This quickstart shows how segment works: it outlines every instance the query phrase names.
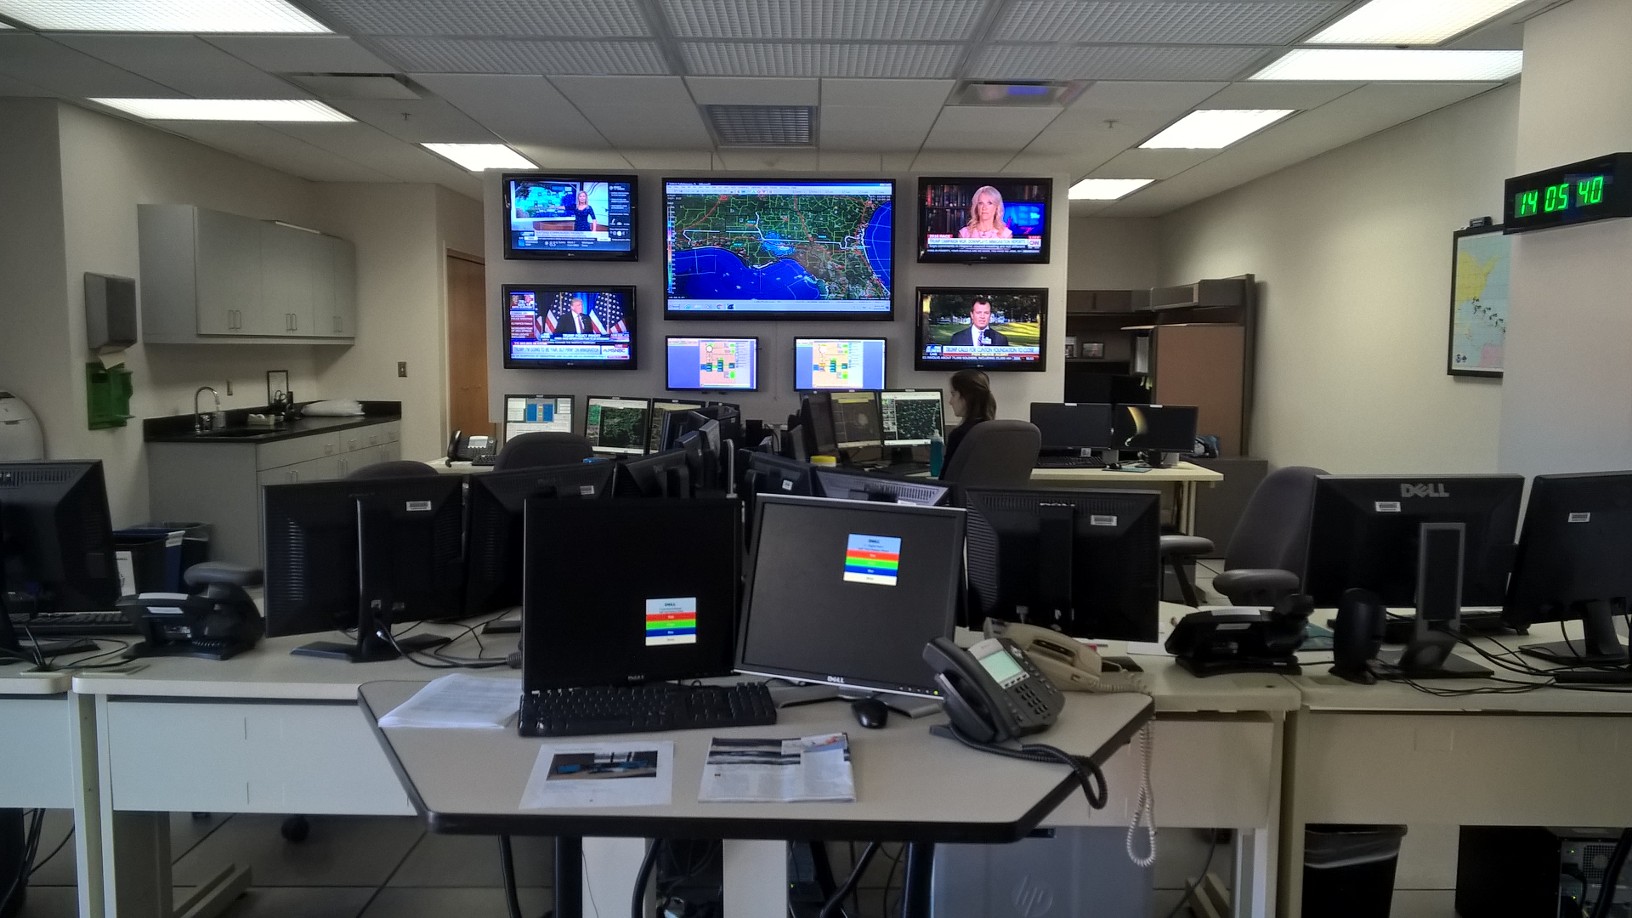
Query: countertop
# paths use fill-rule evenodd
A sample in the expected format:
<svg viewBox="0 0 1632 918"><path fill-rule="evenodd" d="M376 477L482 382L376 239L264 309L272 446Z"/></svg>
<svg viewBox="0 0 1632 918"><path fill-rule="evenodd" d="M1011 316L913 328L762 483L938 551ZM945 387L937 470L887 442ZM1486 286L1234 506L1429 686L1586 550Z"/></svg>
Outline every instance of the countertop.
<svg viewBox="0 0 1632 918"><path fill-rule="evenodd" d="M266 413L264 408L232 409L227 411L227 425L219 430L199 433L193 430L194 415L185 415L146 419L143 423L144 442L230 444L260 444L397 421L401 419L400 402L375 402L363 401L364 414L359 416L327 417L303 417L278 427L248 426L248 415Z"/></svg>

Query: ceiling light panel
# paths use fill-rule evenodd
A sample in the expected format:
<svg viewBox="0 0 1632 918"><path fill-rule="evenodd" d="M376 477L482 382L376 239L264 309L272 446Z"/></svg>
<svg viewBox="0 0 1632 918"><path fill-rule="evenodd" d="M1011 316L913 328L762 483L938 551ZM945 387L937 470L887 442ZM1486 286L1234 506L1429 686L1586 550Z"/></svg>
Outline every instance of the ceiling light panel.
<svg viewBox="0 0 1632 918"><path fill-rule="evenodd" d="M1117 200L1153 182L1153 179L1145 178L1121 179L1100 179L1090 178L1079 181L1070 187L1067 197L1072 200Z"/></svg>
<svg viewBox="0 0 1632 918"><path fill-rule="evenodd" d="M395 62L406 72L453 73L517 73L605 75L660 75L669 73L669 68L655 42L532 41L382 37L373 41L379 51Z"/></svg>
<svg viewBox="0 0 1632 918"><path fill-rule="evenodd" d="M1227 81L1260 59L1269 48L1194 46L1155 47L1109 46L1053 46L998 44L983 48L968 68L967 77L984 80L1212 80Z"/></svg>
<svg viewBox="0 0 1632 918"><path fill-rule="evenodd" d="M536 165L504 144L422 143L423 147L473 172L503 168L536 169Z"/></svg>
<svg viewBox="0 0 1632 918"><path fill-rule="evenodd" d="M635 0L485 0L482 4L452 0L308 0L308 6L343 31L352 34L386 36L478 36L492 38L649 37L652 33Z"/></svg>
<svg viewBox="0 0 1632 918"><path fill-rule="evenodd" d="M1076 0L1025 0L1009 5L995 26L995 37L1002 41L1128 43L1243 44L1276 44L1290 42L1341 10L1347 0L1303 0L1299 2L1147 2L1123 2L1083 3Z"/></svg>
<svg viewBox="0 0 1632 918"><path fill-rule="evenodd" d="M1307 40L1308 44L1438 44L1494 18L1526 0L1372 0Z"/></svg>
<svg viewBox="0 0 1632 918"><path fill-rule="evenodd" d="M148 0L138 3L111 3L104 0L0 0L0 14L43 31L94 31L194 33L328 33L329 28L283 0Z"/></svg>
<svg viewBox="0 0 1632 918"><path fill-rule="evenodd" d="M770 3L763 0L663 0L662 9L676 37L698 39L880 40L893 41L955 41L973 38L986 5L985 0L796 0Z"/></svg>
<svg viewBox="0 0 1632 918"><path fill-rule="evenodd" d="M717 43L683 42L680 47L689 74L704 76L903 78L944 79L952 76L962 51L961 46L950 44L839 44Z"/></svg>
<svg viewBox="0 0 1632 918"><path fill-rule="evenodd" d="M1296 49L1290 52L1247 79L1254 80L1406 81L1501 81L1517 75L1522 70L1522 51L1506 50Z"/></svg>
<svg viewBox="0 0 1632 918"><path fill-rule="evenodd" d="M1141 145L1140 149L1221 149L1291 114L1291 110L1204 110L1191 113Z"/></svg>
<svg viewBox="0 0 1632 918"><path fill-rule="evenodd" d="M149 120L179 120L269 122L348 122L354 119L320 102L312 100L164 99L93 98L91 101Z"/></svg>

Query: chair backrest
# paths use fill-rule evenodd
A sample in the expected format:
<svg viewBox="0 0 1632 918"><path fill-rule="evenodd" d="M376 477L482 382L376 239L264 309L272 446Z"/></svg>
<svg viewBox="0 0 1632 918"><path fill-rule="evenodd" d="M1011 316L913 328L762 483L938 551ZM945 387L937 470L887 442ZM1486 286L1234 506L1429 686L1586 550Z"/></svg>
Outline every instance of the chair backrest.
<svg viewBox="0 0 1632 918"><path fill-rule="evenodd" d="M495 458L494 469L499 470L569 464L593 457L593 449L588 439L581 435L562 432L533 432L519 435L508 440Z"/></svg>
<svg viewBox="0 0 1632 918"><path fill-rule="evenodd" d="M366 479L437 476L439 473L432 467L424 462L409 460L387 460L364 466L352 471L345 476L349 479Z"/></svg>
<svg viewBox="0 0 1632 918"><path fill-rule="evenodd" d="M1267 475L1252 494L1242 512L1226 550L1225 569L1277 569L1291 571L1301 577L1304 569L1312 509L1315 477L1326 473L1317 467L1291 466L1278 469Z"/></svg>
<svg viewBox="0 0 1632 918"><path fill-rule="evenodd" d="M1019 487L1028 485L1040 451L1041 437L1039 429L1028 421L1014 420L992 420L977 424L967 432L943 471L942 479L965 486L982 487Z"/></svg>

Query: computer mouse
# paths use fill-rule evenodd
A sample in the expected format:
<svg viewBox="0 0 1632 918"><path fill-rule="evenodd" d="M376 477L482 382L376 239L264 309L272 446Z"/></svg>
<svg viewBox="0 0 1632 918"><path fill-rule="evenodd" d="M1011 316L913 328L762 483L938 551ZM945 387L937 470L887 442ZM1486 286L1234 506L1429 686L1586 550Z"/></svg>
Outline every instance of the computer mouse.
<svg viewBox="0 0 1632 918"><path fill-rule="evenodd" d="M852 701L852 709L859 725L865 728L875 729L882 728L886 725L889 714L888 709L883 702L875 698L864 698Z"/></svg>

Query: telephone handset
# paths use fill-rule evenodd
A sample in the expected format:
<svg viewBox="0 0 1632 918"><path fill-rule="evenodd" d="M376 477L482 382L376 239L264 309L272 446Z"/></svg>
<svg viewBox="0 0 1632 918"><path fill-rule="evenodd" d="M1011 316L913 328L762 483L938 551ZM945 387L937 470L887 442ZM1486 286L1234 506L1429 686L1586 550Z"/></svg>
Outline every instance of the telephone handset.
<svg viewBox="0 0 1632 918"><path fill-rule="evenodd" d="M464 437L461 430L455 429L450 439L447 450L447 463L451 466L452 461L467 461L474 462L495 455L490 437L479 435Z"/></svg>
<svg viewBox="0 0 1632 918"><path fill-rule="evenodd" d="M965 651L946 638L935 638L924 647L923 659L935 672L935 681L945 698L945 707L952 725L957 731L976 743L994 743L1045 730L1054 723L1064 705L1064 696L1020 647L1010 640L1001 637L984 639Z"/></svg>
<svg viewBox="0 0 1632 918"><path fill-rule="evenodd" d="M1092 648L1060 632L1034 625L987 618L984 636L1008 638L1023 650L1056 687L1063 691L1099 691L1103 666L1100 655Z"/></svg>

